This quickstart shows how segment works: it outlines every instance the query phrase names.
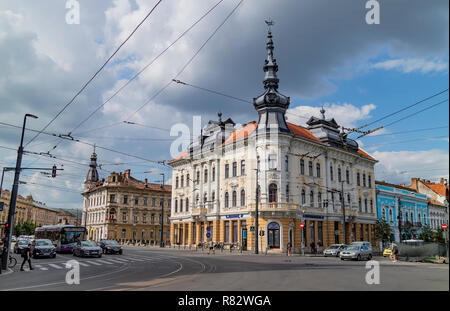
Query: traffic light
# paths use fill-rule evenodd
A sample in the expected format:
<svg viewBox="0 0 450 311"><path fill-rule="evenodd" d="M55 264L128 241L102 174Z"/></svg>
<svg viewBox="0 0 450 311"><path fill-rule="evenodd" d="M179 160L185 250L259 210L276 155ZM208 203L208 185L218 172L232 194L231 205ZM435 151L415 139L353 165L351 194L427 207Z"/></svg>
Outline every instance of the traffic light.
<svg viewBox="0 0 450 311"><path fill-rule="evenodd" d="M56 172L57 168L55 164L52 168L52 176L53 178L56 177Z"/></svg>

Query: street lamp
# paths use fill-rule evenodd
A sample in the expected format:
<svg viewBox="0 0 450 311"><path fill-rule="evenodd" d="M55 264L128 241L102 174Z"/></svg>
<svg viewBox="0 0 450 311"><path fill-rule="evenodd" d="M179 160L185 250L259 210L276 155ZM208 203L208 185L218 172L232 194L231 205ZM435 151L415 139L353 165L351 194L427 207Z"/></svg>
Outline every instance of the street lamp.
<svg viewBox="0 0 450 311"><path fill-rule="evenodd" d="M161 208L161 224L160 241L160 247L164 247L163 237L164 231L164 196L163 196L163 200L160 200ZM162 184L161 186L162 190L164 191L165 178L165 174L164 173L160 173L161 176L162 174ZM163 194L165 193L163 191Z"/></svg>
<svg viewBox="0 0 450 311"><path fill-rule="evenodd" d="M305 236L304 234L305 226L304 215L306 211L306 204L303 204L302 207L303 207L301 217L301 222L302 222L304 226L302 229L301 227L302 237L302 243L301 248L302 256L306 255L305 254Z"/></svg>
<svg viewBox="0 0 450 311"><path fill-rule="evenodd" d="M2 265L2 269L6 269L7 265L7 261L9 254L11 241L11 237L13 232L14 222L14 216L16 205L18 190L21 167L22 158L23 154L23 145L24 135L26 123L26 118L29 117L36 119L39 117L31 114L25 114L24 118L21 138L17 156L16 164L14 181L12 189L9 211L8 215L8 219L7 223L10 225L6 229L6 234L5 241L6 251L3 252Z"/></svg>

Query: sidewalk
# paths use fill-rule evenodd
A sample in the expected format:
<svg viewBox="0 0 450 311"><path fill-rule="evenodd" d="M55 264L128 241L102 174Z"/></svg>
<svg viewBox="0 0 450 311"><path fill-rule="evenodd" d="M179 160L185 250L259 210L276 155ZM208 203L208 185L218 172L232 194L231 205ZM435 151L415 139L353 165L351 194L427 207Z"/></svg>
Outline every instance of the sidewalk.
<svg viewBox="0 0 450 311"><path fill-rule="evenodd" d="M10 274L14 272L12 269L8 268L6 270L2 270L2 274L1 272L0 277L6 275Z"/></svg>

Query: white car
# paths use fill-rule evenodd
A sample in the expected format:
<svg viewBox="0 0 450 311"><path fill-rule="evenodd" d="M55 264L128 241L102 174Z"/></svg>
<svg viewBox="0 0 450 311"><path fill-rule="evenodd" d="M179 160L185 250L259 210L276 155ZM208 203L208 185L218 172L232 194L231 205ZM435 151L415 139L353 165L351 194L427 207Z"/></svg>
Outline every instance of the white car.
<svg viewBox="0 0 450 311"><path fill-rule="evenodd" d="M323 251L324 257L332 256L335 257L339 257L341 251L346 249L347 247L347 245L343 244L333 244L328 247Z"/></svg>
<svg viewBox="0 0 450 311"><path fill-rule="evenodd" d="M341 260L348 259L362 260L363 259L371 260L372 258L372 249L367 247L366 245L350 245L344 250L340 252L340 256Z"/></svg>

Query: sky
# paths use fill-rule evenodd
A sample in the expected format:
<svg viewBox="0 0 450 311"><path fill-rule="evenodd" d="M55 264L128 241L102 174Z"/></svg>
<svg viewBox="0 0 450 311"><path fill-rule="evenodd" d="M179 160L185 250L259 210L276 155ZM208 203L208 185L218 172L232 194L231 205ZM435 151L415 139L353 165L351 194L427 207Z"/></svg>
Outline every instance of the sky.
<svg viewBox="0 0 450 311"><path fill-rule="evenodd" d="M311 115L320 116L319 109L324 106L326 116L346 127L358 127L368 124L362 131L387 126L359 139L357 132L350 135L366 151L379 161L375 167L376 179L394 183L409 183L411 177L420 177L436 181L449 176L449 104L447 91L390 117L374 122L383 117L447 89L449 84L448 0L423 1L413 0L380 1L380 24L366 24L366 0L297 0L293 1L253 0L224 0L156 60L151 61L220 0L163 0L149 17L81 94L47 127L46 132L57 134L71 134L74 138L97 145L100 177L106 178L109 172L130 169L133 177L161 183L160 173L165 173L165 181L171 182L170 168L157 162L171 159L170 146L175 137L170 136L171 126L182 123L192 129L193 117L200 116L203 124L216 119L219 111L239 124L257 121L257 114L252 104L217 95L184 85L169 82L174 79L250 101L263 92L263 65L266 54L267 18L275 21L272 31L278 65L279 91L292 99L287 116L289 122L303 125ZM39 119L28 119L27 128L40 130L55 117L125 39L158 1L154 0L76 0L0 1L0 122L21 126L26 113L36 114ZM23 170L19 194L32 196L54 208L81 208L81 193L93 145L77 143L42 134L28 144L35 133L27 131L25 136L26 150L38 153L50 152L55 158L25 154L22 167L63 167L56 178L49 178L37 171ZM15 165L21 130L0 124L0 163L2 167ZM79 24L67 24L66 17L70 10L65 5L71 2L79 3ZM146 69L109 101L111 96L148 64ZM5 175L4 188L11 188L13 174L9 171ZM90 114L93 115L76 129ZM233 14L223 22L236 6Z"/></svg>

